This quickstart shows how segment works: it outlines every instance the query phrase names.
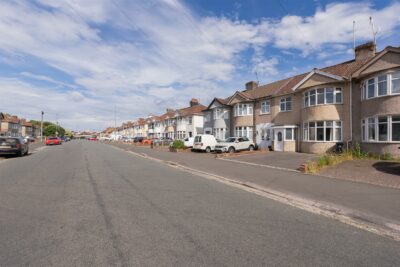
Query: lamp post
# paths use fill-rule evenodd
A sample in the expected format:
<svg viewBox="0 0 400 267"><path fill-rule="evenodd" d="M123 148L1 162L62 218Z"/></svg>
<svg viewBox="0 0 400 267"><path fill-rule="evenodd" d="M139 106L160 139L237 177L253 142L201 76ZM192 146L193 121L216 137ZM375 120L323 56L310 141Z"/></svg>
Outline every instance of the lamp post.
<svg viewBox="0 0 400 267"><path fill-rule="evenodd" d="M43 117L44 113L45 112L41 111L41 142L43 142Z"/></svg>

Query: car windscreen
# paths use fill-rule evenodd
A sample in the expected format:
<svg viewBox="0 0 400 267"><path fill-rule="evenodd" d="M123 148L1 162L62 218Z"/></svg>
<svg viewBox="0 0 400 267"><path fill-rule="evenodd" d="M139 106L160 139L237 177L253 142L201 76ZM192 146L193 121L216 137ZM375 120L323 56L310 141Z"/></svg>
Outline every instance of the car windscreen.
<svg viewBox="0 0 400 267"><path fill-rule="evenodd" d="M196 136L194 142L201 142L201 136Z"/></svg>
<svg viewBox="0 0 400 267"><path fill-rule="evenodd" d="M227 138L225 141L225 142L230 143L232 143L236 141L236 138Z"/></svg>
<svg viewBox="0 0 400 267"><path fill-rule="evenodd" d="M0 146L3 145L15 145L19 143L20 142L16 139L12 138L0 138Z"/></svg>
<svg viewBox="0 0 400 267"><path fill-rule="evenodd" d="M48 138L48 140L58 140L58 138L54 137L50 137L52 138Z"/></svg>

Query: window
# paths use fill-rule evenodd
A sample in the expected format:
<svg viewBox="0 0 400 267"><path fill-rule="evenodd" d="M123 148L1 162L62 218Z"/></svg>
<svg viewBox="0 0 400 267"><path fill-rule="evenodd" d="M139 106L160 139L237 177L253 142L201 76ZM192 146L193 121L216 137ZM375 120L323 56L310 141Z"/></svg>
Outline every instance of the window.
<svg viewBox="0 0 400 267"><path fill-rule="evenodd" d="M210 122L211 120L211 114L210 113L206 113L204 117L204 122Z"/></svg>
<svg viewBox="0 0 400 267"><path fill-rule="evenodd" d="M342 103L342 88L320 88L316 90L315 89L305 92L303 96L304 107L314 106L317 105L334 104L338 104Z"/></svg>
<svg viewBox="0 0 400 267"><path fill-rule="evenodd" d="M340 141L342 140L342 129L340 121L319 121L315 122L309 122L303 124L303 140L306 141L329 142Z"/></svg>
<svg viewBox="0 0 400 267"><path fill-rule="evenodd" d="M281 112L286 111L291 111L292 109L292 98L290 97L285 97L287 98L282 98L280 101L280 110Z"/></svg>
<svg viewBox="0 0 400 267"><path fill-rule="evenodd" d="M388 117L379 117L378 120L378 140L381 141L388 141Z"/></svg>
<svg viewBox="0 0 400 267"><path fill-rule="evenodd" d="M261 102L261 109L260 113L262 114L266 114L270 113L270 101L268 100Z"/></svg>
<svg viewBox="0 0 400 267"><path fill-rule="evenodd" d="M239 127L235 127L235 136L238 137L242 137L253 138L253 132L252 127L246 126L241 126Z"/></svg>
<svg viewBox="0 0 400 267"><path fill-rule="evenodd" d="M361 121L362 139L363 141L372 142L400 142L400 115L395 115L393 116L383 116L366 118Z"/></svg>
<svg viewBox="0 0 400 267"><path fill-rule="evenodd" d="M213 112L214 116L214 120L219 119L228 119L229 117L229 110L225 109L215 109Z"/></svg>
<svg viewBox="0 0 400 267"><path fill-rule="evenodd" d="M400 141L400 115L396 115L398 116L392 116L391 119L391 125L392 131L391 136L392 141Z"/></svg>
<svg viewBox="0 0 400 267"><path fill-rule="evenodd" d="M367 85L368 83L367 87L368 89L367 94L367 98L371 98L375 96L375 79L369 79Z"/></svg>
<svg viewBox="0 0 400 267"><path fill-rule="evenodd" d="M188 124L191 125L192 123L193 117L189 116L191 117L188 117Z"/></svg>
<svg viewBox="0 0 400 267"><path fill-rule="evenodd" d="M378 96L388 95L387 94L387 84L386 75L380 75L382 76L378 76Z"/></svg>
<svg viewBox="0 0 400 267"><path fill-rule="evenodd" d="M394 94L399 94L400 92L400 71L392 74L391 75L391 93Z"/></svg>
<svg viewBox="0 0 400 267"><path fill-rule="evenodd" d="M400 94L400 71L397 72L381 75L371 78L365 81L361 84L362 94L362 99L368 99L381 96L397 94Z"/></svg>
<svg viewBox="0 0 400 267"><path fill-rule="evenodd" d="M225 128L214 128L214 134L215 138L222 140L226 139L226 135L227 129Z"/></svg>
<svg viewBox="0 0 400 267"><path fill-rule="evenodd" d="M369 118L368 121L368 140L371 141L375 141L375 118Z"/></svg>
<svg viewBox="0 0 400 267"><path fill-rule="evenodd" d="M237 116L245 116L252 115L253 113L253 105L251 104L236 104L234 107L234 115Z"/></svg>
<svg viewBox="0 0 400 267"><path fill-rule="evenodd" d="M294 129L292 128L285 128L285 140L289 141L293 141L294 139Z"/></svg>

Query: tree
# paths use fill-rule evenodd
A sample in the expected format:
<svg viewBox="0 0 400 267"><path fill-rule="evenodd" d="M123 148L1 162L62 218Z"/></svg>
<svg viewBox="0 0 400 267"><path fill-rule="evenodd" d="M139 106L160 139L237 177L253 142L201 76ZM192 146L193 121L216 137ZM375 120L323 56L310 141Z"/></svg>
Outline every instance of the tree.
<svg viewBox="0 0 400 267"><path fill-rule="evenodd" d="M44 126L43 135L46 136L55 136L57 135L56 132L58 132L58 137L59 136L64 136L65 133L65 129L59 126L52 124L50 124L45 127Z"/></svg>

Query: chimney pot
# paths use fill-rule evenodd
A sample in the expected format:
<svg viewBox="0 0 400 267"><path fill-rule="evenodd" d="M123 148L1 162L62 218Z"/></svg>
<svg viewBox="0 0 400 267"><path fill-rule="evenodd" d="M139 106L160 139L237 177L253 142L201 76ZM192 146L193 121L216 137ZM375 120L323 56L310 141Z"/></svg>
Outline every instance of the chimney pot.
<svg viewBox="0 0 400 267"><path fill-rule="evenodd" d="M199 103L198 99L194 98L192 98L190 102L190 107L194 106L199 104Z"/></svg>

